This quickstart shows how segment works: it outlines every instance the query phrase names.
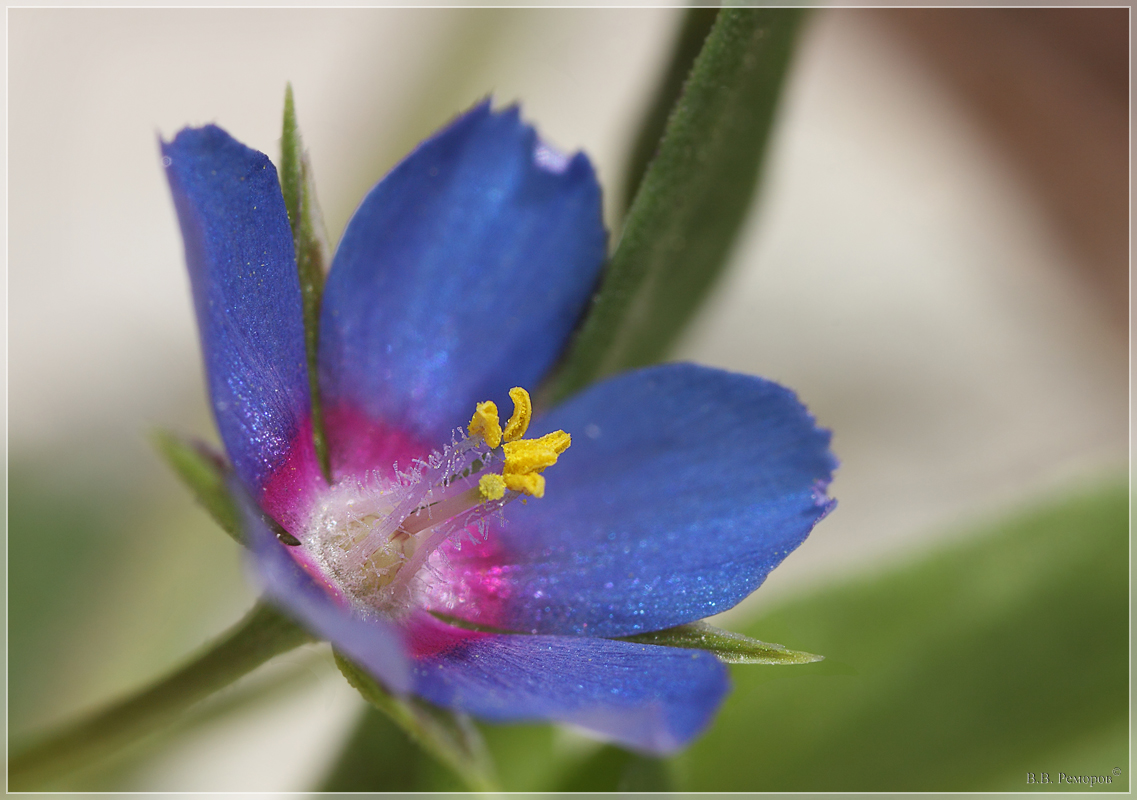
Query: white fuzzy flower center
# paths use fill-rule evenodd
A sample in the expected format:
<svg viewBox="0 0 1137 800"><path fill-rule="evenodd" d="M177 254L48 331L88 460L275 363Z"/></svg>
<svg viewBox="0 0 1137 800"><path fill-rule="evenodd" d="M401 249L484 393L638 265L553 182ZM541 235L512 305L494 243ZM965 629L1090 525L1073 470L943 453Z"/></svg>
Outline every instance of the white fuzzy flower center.
<svg viewBox="0 0 1137 800"><path fill-rule="evenodd" d="M368 476L359 481L345 481L333 486L313 512L301 541L324 576L359 608L394 613L411 608L433 573L436 578L441 545L448 540L460 548L463 537L472 542L485 541L487 517L522 495L542 497L546 486L541 471L554 464L570 443L570 436L561 430L536 439L524 439L533 408L528 393L517 387L510 391L516 410L503 431L493 402L479 403L465 438L455 437L450 445L423 461L417 459L408 473L396 472L395 478Z"/></svg>

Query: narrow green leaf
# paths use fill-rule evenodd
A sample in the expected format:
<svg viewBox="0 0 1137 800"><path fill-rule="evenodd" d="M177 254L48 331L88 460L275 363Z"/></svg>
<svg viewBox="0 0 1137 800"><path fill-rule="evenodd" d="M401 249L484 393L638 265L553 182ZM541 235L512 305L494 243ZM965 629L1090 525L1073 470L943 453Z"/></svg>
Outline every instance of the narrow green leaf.
<svg viewBox="0 0 1137 800"><path fill-rule="evenodd" d="M151 440L157 451L193 494L195 498L226 533L239 543L245 544L236 507L228 491L227 478L230 468L223 456L202 442L191 439L185 439L169 431L157 430L152 433Z"/></svg>
<svg viewBox="0 0 1137 800"><path fill-rule="evenodd" d="M721 270L750 203L801 15L801 9L722 9L669 119L658 153L647 170L628 215L623 233L592 305L553 384L552 399L561 399L609 373L657 361L667 350Z"/></svg>
<svg viewBox="0 0 1137 800"><path fill-rule="evenodd" d="M668 121L694 63L716 19L719 9L715 7L689 8L684 12L684 20L673 48L670 61L657 88L652 101L641 123L629 161L625 184L625 200L623 204L625 212L631 204L650 162L656 155Z"/></svg>
<svg viewBox="0 0 1137 800"><path fill-rule="evenodd" d="M476 791L494 791L498 789L492 760L479 731L467 717L436 708L414 698L398 698L389 692L364 671L337 652L334 659L350 685L357 689L366 700L389 717L426 751L460 776L469 789Z"/></svg>
<svg viewBox="0 0 1137 800"><path fill-rule="evenodd" d="M1128 764L1115 762L1128 753L1129 663L1129 535L1127 486L1121 482L1096 492L1035 509L985 529L935 555L875 578L857 580L787 604L755 621L748 629L823 650L832 660L791 670L732 669L735 688L711 730L678 759L676 773L685 776L680 788L687 791L867 792L1060 790L1079 786L1027 786L1027 772L1110 775L1114 781L1105 790L1128 790Z"/></svg>
<svg viewBox="0 0 1137 800"><path fill-rule="evenodd" d="M781 645L763 642L741 634L720 629L701 621L664 630L624 637L624 641L681 648L695 648L711 652L722 662L732 664L803 664L823 660L823 656L788 649Z"/></svg>
<svg viewBox="0 0 1137 800"><path fill-rule="evenodd" d="M319 392L317 364L319 319L323 286L330 263L331 253L321 212L318 205L311 166L302 142L295 111L292 89L289 83L286 88L281 146L280 181L292 231L302 294L305 337L312 402L312 426L316 452L326 479L330 480L330 468Z"/></svg>
<svg viewBox="0 0 1137 800"><path fill-rule="evenodd" d="M311 636L271 607L258 603L245 618L185 666L141 691L83 719L41 736L33 745L17 752L9 762L9 789L19 791L35 789L76 769L112 754L137 739L175 721L191 706L230 684L275 656L312 641Z"/></svg>

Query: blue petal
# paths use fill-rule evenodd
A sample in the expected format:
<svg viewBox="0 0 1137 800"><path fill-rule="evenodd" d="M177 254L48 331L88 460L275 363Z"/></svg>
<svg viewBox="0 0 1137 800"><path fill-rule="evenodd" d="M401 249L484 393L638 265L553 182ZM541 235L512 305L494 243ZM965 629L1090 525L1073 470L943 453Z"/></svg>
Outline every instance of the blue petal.
<svg viewBox="0 0 1137 800"><path fill-rule="evenodd" d="M336 253L323 300L320 352L322 394L333 419L338 408L358 409L373 420L429 442L438 442L471 417L474 402L491 399L504 403L510 386L535 386L556 359L589 298L606 253L599 188L590 163L582 153L567 159L541 143L533 129L521 122L516 107L493 114L487 100L420 145L369 193L351 220ZM340 444L331 430L333 457Z"/></svg>
<svg viewBox="0 0 1137 800"><path fill-rule="evenodd" d="M310 403L299 283L287 213L274 167L265 155L244 146L216 126L182 130L172 142L162 142L162 152L182 231L210 393L219 430L236 472L280 522L290 521L287 512L301 486L315 476L310 433Z"/></svg>
<svg viewBox="0 0 1137 800"><path fill-rule="evenodd" d="M392 690L404 693L411 690L412 676L401 632L389 622L378 617L365 619L353 615L341 605L300 566L289 551L270 531L254 502L237 486L232 486L233 494L238 497L245 531L250 547L251 566L269 599L284 612L317 637L327 640Z"/></svg>
<svg viewBox="0 0 1137 800"><path fill-rule="evenodd" d="M768 573L799 545L834 504L824 494L837 463L829 451L830 433L820 429L792 392L764 379L690 365L666 365L623 375L592 387L534 424L534 434L561 428L573 435L572 445L548 471L545 498L508 507L506 521L484 547L457 554L448 594L451 614L506 630L614 636L661 629L706 617L734 606L762 583Z"/></svg>
<svg viewBox="0 0 1137 800"><path fill-rule="evenodd" d="M580 637L505 635L463 632L434 621L437 654L418 659L414 668L414 692L435 704L462 711L491 722L550 720L578 725L631 748L653 754L667 754L683 746L706 727L729 688L728 670L707 652Z"/></svg>

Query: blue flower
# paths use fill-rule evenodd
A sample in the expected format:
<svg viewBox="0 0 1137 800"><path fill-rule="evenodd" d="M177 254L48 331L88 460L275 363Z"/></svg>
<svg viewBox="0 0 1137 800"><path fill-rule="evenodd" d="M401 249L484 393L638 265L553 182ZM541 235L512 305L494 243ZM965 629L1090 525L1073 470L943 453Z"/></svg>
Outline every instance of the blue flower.
<svg viewBox="0 0 1137 800"><path fill-rule="evenodd" d="M828 440L790 390L756 377L678 363L628 373L595 385L532 422L533 438L522 439L528 416L524 391L509 392L517 410L502 435L497 410L512 387L536 386L558 360L596 285L605 256L606 238L594 170L584 154L564 157L539 140L515 108L493 113L487 101L422 143L367 195L342 235L323 294L317 353L332 482L325 481L315 455L300 292L290 226L273 164L214 126L184 130L162 147L186 252L213 410L236 477L260 509L248 515L254 561L267 593L282 609L328 640L392 690L492 721L555 720L576 725L643 752L667 753L687 744L707 724L729 688L726 670L710 653L618 641L616 638L686 624L735 606L801 543L834 502L825 497L835 463ZM273 536L260 511L290 535Z"/></svg>

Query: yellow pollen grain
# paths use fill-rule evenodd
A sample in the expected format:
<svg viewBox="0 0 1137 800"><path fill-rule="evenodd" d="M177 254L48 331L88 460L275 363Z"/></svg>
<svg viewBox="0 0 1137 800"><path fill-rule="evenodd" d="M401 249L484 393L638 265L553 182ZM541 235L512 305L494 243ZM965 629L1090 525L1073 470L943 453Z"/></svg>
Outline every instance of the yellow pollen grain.
<svg viewBox="0 0 1137 800"><path fill-rule="evenodd" d="M491 449L495 449L501 444L502 432L500 421L496 404L491 401L476 404L476 409L468 427L469 436L481 435Z"/></svg>
<svg viewBox="0 0 1137 800"><path fill-rule="evenodd" d="M478 486L480 494L484 501L489 501L501 499L504 495L507 487L507 483L502 476L495 473L491 473L485 475L480 478Z"/></svg>
<svg viewBox="0 0 1137 800"><path fill-rule="evenodd" d="M503 476L504 487L538 498L543 497L545 488L545 480L542 475L535 473L518 474L506 473Z"/></svg>
<svg viewBox="0 0 1137 800"><path fill-rule="evenodd" d="M512 442L522 437L527 430L532 416L532 402L529 394L524 388L514 387L508 392L514 406L514 410L504 430L504 441Z"/></svg>

